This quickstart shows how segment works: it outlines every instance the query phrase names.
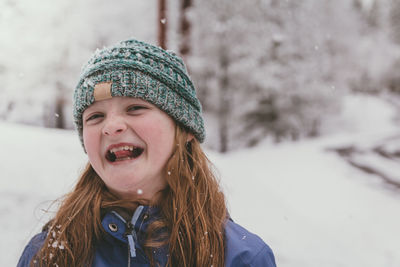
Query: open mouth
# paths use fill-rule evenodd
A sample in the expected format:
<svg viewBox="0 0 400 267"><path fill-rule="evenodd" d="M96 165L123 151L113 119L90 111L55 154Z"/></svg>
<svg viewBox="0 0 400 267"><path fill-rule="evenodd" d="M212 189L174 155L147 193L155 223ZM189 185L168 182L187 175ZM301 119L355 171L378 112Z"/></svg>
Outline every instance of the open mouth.
<svg viewBox="0 0 400 267"><path fill-rule="evenodd" d="M108 150L106 154L106 159L110 162L115 162L133 159L137 158L143 153L144 149L140 147L136 147L131 145L127 145L123 146L119 146Z"/></svg>

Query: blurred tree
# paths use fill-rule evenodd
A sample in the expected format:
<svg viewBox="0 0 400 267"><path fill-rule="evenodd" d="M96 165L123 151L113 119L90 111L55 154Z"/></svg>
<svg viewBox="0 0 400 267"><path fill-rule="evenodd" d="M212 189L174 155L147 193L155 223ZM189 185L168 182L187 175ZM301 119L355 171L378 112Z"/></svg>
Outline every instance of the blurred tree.
<svg viewBox="0 0 400 267"><path fill-rule="evenodd" d="M167 11L166 0L158 0L158 24L157 22L158 28L158 45L166 50L167 46L167 35L166 37L167 31Z"/></svg>
<svg viewBox="0 0 400 267"><path fill-rule="evenodd" d="M399 44L400 44L400 1L398 0L391 0L390 18L391 26L392 30L391 33L393 40Z"/></svg>
<svg viewBox="0 0 400 267"><path fill-rule="evenodd" d="M242 24L242 15L239 11L249 4L236 1L222 0L209 0L200 2L195 7L193 17L195 22L193 27L196 32L193 43L196 50L192 55L191 67L193 68L192 74L198 77L199 96L202 100L203 106L208 108L217 118L219 145L218 149L222 152L226 152L229 148L230 132L230 123L232 119L232 108L234 94L240 85L236 82L246 74L243 70L237 73L233 73L231 69L232 65L237 63L239 58L244 51L236 50L242 46L236 44L239 42L245 43L241 36L245 29ZM209 82L213 84L206 84Z"/></svg>
<svg viewBox="0 0 400 267"><path fill-rule="evenodd" d="M204 0L195 2L192 16L193 22L193 52L190 58L193 76L195 77L206 113L217 117L218 139L218 147L221 151L256 142L268 135L273 135L277 141L285 138L296 139L301 137L318 135L323 121L338 108L341 96L349 85L349 81L358 77L357 69L364 63L352 62L351 57L358 49L355 45L360 37L360 17L355 13L351 1L339 0L334 3L328 0L281 1L269 0L250 0L245 2L237 0Z"/></svg>
<svg viewBox="0 0 400 267"><path fill-rule="evenodd" d="M202 100L207 108L206 112L214 114L218 119L219 150L224 152L233 147L240 145L241 139L247 144L253 143L268 134L273 134L277 140L289 136L296 138L303 136L315 135L318 130L320 112L312 112L313 108L322 107L327 111L336 104L326 85L318 87L316 81L333 82L327 64L334 64L329 61L323 61L319 47L326 38L326 34L322 34L317 20L323 16L315 17L327 3L316 6L310 5L316 1L299 2L295 1L276 1L250 0L245 3L237 0L226 1L206 0L197 5L195 11L195 24L196 40L193 44L196 48L193 57L194 75L197 79ZM262 134L255 137L253 131ZM317 9L312 15L313 8ZM257 131L260 127L265 130Z"/></svg>
<svg viewBox="0 0 400 267"><path fill-rule="evenodd" d="M180 19L179 25L180 39L179 52L185 59L187 56L191 51L190 39L191 31L191 26L190 21L187 14L190 9L192 5L192 0L180 0Z"/></svg>

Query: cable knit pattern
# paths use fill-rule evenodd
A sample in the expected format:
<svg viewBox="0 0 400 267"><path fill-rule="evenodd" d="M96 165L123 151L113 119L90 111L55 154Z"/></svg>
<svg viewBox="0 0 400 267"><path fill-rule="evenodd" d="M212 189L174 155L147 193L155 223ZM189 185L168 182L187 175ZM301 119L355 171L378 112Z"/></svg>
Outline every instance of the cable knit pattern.
<svg viewBox="0 0 400 267"><path fill-rule="evenodd" d="M189 76L183 60L171 51L166 51L150 44L132 39L118 43L117 45L96 51L89 61L82 69L79 81L74 94L74 121L82 143L82 115L85 109L94 102L94 88L96 84L103 82L111 82L111 96L123 96L139 98L148 101L167 113L178 123L182 125L195 135L200 142L204 142L205 134L204 123L201 114L202 109L193 84Z"/></svg>

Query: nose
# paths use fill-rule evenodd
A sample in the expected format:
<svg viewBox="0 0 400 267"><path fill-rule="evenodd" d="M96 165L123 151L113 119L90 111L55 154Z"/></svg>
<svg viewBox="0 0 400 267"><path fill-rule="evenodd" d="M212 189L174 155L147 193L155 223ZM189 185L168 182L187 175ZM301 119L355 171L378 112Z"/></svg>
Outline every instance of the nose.
<svg viewBox="0 0 400 267"><path fill-rule="evenodd" d="M125 123L124 119L120 117L122 116L114 115L109 114L111 115L106 118L105 124L103 128L103 134L107 136L114 136L123 133L127 128L126 121Z"/></svg>

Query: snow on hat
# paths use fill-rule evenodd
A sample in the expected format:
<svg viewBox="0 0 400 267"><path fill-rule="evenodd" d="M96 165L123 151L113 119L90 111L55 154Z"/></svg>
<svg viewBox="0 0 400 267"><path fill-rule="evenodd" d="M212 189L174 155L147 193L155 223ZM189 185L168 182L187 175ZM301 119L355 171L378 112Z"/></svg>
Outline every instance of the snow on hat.
<svg viewBox="0 0 400 267"><path fill-rule="evenodd" d="M196 95L194 86L188 74L183 60L171 51L166 51L150 44L132 39L120 42L116 45L96 51L87 64L83 67L79 82L75 89L73 106L74 114L74 122L79 134L80 139L83 145L82 132L83 128L82 115L85 109L98 100L106 99L115 96L122 96L140 98L153 104L168 114L178 123L184 126L188 131L192 132L199 141L203 143L205 136L204 122L201 113L201 105Z"/></svg>

